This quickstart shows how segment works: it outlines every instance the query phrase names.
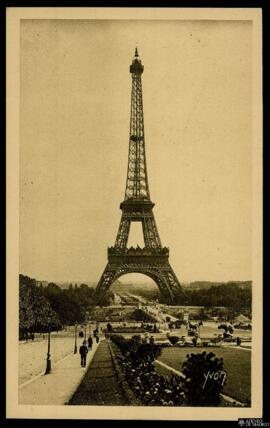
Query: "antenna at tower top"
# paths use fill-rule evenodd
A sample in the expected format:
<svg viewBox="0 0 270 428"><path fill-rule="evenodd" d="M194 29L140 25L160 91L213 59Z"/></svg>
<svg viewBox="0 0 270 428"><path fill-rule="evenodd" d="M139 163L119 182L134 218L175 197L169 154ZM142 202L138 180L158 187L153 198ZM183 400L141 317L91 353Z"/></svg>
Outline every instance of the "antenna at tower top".
<svg viewBox="0 0 270 428"><path fill-rule="evenodd" d="M141 75L143 72L144 68L141 62L141 59L139 55L138 50L137 44L136 42L135 53L132 59L132 64L130 67L130 72L137 75Z"/></svg>

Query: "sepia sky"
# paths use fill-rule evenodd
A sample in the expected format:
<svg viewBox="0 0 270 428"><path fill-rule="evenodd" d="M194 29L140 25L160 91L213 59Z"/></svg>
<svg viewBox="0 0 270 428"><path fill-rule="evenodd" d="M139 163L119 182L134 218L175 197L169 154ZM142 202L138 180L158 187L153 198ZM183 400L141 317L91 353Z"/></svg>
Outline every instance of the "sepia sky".
<svg viewBox="0 0 270 428"><path fill-rule="evenodd" d="M128 151L131 81L129 70L136 43L145 68L142 76L147 164L151 198L155 205L154 212L162 244L170 248L170 262L180 281L205 280L219 281L251 279L252 139L252 25L250 21L219 21L43 20L21 20L20 182L20 272L40 280L61 281L98 281L107 262L107 247L114 244L121 216L119 205L124 197ZM136 226L129 244L142 243Z"/></svg>

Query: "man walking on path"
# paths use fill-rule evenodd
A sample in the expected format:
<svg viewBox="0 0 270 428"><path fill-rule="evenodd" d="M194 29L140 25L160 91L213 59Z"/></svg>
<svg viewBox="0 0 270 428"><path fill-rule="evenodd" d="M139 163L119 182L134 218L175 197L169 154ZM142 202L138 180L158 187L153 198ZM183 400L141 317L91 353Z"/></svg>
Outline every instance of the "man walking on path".
<svg viewBox="0 0 270 428"><path fill-rule="evenodd" d="M79 351L81 358L81 365L82 367L86 367L86 358L88 351L86 344L86 341L84 340L82 345L80 347Z"/></svg>
<svg viewBox="0 0 270 428"><path fill-rule="evenodd" d="M88 338L88 349L92 350L93 340L91 336L91 334Z"/></svg>

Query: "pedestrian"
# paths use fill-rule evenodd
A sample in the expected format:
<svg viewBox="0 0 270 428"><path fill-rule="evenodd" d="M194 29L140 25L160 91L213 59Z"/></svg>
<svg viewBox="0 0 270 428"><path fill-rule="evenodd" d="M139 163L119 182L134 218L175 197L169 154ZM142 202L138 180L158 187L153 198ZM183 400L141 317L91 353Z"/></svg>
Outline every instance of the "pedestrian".
<svg viewBox="0 0 270 428"><path fill-rule="evenodd" d="M92 350L93 340L91 336L91 334L88 338L88 349Z"/></svg>
<svg viewBox="0 0 270 428"><path fill-rule="evenodd" d="M88 351L86 344L86 343L85 339L80 347L79 351L81 358L81 366L84 367L86 366L86 359Z"/></svg>
<svg viewBox="0 0 270 428"><path fill-rule="evenodd" d="M99 337L100 336L96 335L96 343L99 343Z"/></svg>

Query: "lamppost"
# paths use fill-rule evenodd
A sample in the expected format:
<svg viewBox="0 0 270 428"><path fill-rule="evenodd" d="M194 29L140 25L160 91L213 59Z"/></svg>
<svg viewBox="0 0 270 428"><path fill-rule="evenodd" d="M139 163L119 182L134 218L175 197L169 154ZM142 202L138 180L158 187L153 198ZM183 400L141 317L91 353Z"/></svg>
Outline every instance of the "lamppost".
<svg viewBox="0 0 270 428"><path fill-rule="evenodd" d="M86 332L87 327L87 323L84 324L85 332L85 339L86 341L86 336L87 330Z"/></svg>
<svg viewBox="0 0 270 428"><path fill-rule="evenodd" d="M50 345L50 330L49 328L48 335L48 345L47 354L46 365L46 369L45 374L49 374L51 371L51 362Z"/></svg>
<svg viewBox="0 0 270 428"><path fill-rule="evenodd" d="M74 350L74 354L78 353L77 352L77 323L75 323L75 341Z"/></svg>

